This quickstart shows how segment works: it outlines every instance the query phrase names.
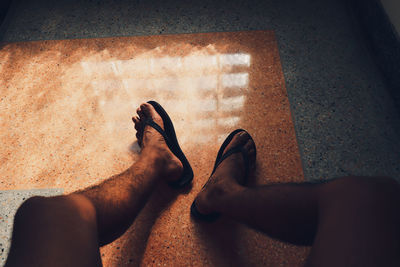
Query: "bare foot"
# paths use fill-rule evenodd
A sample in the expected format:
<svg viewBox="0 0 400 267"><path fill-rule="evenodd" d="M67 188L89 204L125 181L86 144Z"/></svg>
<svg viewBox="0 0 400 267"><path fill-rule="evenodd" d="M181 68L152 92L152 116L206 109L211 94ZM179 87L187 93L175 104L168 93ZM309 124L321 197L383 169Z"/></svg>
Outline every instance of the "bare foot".
<svg viewBox="0 0 400 267"><path fill-rule="evenodd" d="M221 198L226 196L229 194L233 194L243 189L243 180L245 176L245 167L243 157L241 153L236 153L231 155L227 158L219 165L202 190L196 198L196 206L199 212L203 214L208 214L216 212L219 212L217 204L220 203ZM244 145L244 149L248 152L250 165L250 170L254 170L256 159L256 152L255 145L248 133L243 131L235 135L229 144L225 149L223 154L231 148L240 145Z"/></svg>
<svg viewBox="0 0 400 267"><path fill-rule="evenodd" d="M182 174L183 168L181 161L174 155L168 147L162 135L155 129L149 125L145 125L145 121L148 119L152 119L156 123L163 129L164 129L163 121L160 115L156 111L152 105L148 103L143 103L137 110L138 116L131 117L137 131L136 136L141 149L141 157L149 157L149 162L155 162L161 176L163 176L168 182L172 182L178 180Z"/></svg>

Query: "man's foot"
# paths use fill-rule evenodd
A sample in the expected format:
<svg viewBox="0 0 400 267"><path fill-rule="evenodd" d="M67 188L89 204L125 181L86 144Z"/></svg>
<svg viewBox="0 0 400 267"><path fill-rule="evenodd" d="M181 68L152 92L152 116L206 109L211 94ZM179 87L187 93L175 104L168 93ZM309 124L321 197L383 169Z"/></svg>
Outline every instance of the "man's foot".
<svg viewBox="0 0 400 267"><path fill-rule="evenodd" d="M183 168L181 161L173 154L167 145L163 137L157 130L150 126L145 124L146 120L151 119L163 129L164 129L163 121L160 115L156 111L152 105L148 103L143 103L137 110L138 116L131 117L137 131L136 136L141 149L141 157L146 157L147 162L155 162L161 176L165 177L167 182L172 182L178 180L182 174Z"/></svg>
<svg viewBox="0 0 400 267"><path fill-rule="evenodd" d="M219 212L217 204L221 203L221 199L227 196L231 196L244 188L241 185L245 176L245 167L243 157L241 153L234 153L220 163L213 175L209 179L205 186L195 199L197 210L203 214L209 214ZM255 145L249 134L244 131L235 135L229 144L225 149L223 155L231 148L238 146L243 146L248 153L250 166L250 170L254 170L256 159L256 152Z"/></svg>

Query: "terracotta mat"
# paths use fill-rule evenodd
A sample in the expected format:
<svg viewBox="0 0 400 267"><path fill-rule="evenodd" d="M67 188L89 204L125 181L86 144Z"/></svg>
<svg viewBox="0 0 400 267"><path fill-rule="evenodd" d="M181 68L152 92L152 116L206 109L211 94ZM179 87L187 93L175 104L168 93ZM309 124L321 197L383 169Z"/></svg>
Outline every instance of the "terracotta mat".
<svg viewBox="0 0 400 267"><path fill-rule="evenodd" d="M194 34L30 42L1 44L0 57L0 79L1 101L0 135L2 146L0 153L0 189L64 188L66 193L94 184L129 167L137 159L139 151L131 119L139 103L153 99L163 105L173 119L181 145L193 167L195 176L191 191L173 195L158 189L127 233L115 242L101 249L104 266L127 266L132 265L161 266L296 266L303 263L309 249L274 241L262 234L225 219L211 225L197 224L190 219L189 207L209 175L219 147L229 132L239 127L247 129L255 139L258 151L258 168L254 183L261 184L276 182L303 181L303 174L276 42L273 31L252 31L246 32Z"/></svg>

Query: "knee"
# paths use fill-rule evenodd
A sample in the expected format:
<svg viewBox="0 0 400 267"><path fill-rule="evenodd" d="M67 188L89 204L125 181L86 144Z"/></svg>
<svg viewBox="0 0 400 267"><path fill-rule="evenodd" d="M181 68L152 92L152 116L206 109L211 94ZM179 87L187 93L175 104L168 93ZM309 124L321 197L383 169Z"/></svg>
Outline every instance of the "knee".
<svg viewBox="0 0 400 267"><path fill-rule="evenodd" d="M15 222L22 221L29 221L46 218L47 220L65 218L65 217L72 218L76 218L84 222L95 222L96 218L96 210L90 200L83 196L77 195L70 195L66 196L46 197L36 196L32 197L23 202L20 207L19 207L15 216Z"/></svg>
<svg viewBox="0 0 400 267"><path fill-rule="evenodd" d="M325 184L322 191L328 196L330 196L336 200L341 199L348 201L372 202L376 203L383 202L391 202L396 205L400 205L400 184L395 180L389 177L367 177L351 176L349 177L341 177Z"/></svg>
<svg viewBox="0 0 400 267"><path fill-rule="evenodd" d="M30 219L31 217L39 215L45 205L47 198L39 196L34 196L29 198L22 203L17 210L15 217L15 221L21 220Z"/></svg>
<svg viewBox="0 0 400 267"><path fill-rule="evenodd" d="M364 191L368 193L378 193L378 194L390 192L394 192L394 193L399 191L399 183L395 180L393 178L381 176L370 177L356 176L351 176L347 177L343 177L338 179L333 182L336 183L341 187L350 189L352 191L358 191L356 190Z"/></svg>
<svg viewBox="0 0 400 267"><path fill-rule="evenodd" d="M330 182L334 183L347 185L364 186L371 186L382 185L386 186L388 185L393 186L397 184L398 184L398 182L392 178L383 176L345 176L347 177L342 177L335 179Z"/></svg>

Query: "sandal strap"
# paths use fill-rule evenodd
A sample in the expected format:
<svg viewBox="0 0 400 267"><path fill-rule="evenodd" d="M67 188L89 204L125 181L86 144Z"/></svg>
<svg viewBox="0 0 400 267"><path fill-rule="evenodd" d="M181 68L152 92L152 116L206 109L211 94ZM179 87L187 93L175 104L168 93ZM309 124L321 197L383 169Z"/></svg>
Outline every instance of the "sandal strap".
<svg viewBox="0 0 400 267"><path fill-rule="evenodd" d="M165 131L153 120L149 118L145 120L144 124L147 125L148 125L155 129L162 135L166 142L169 148L169 145L170 147L169 142L170 144L169 139Z"/></svg>

